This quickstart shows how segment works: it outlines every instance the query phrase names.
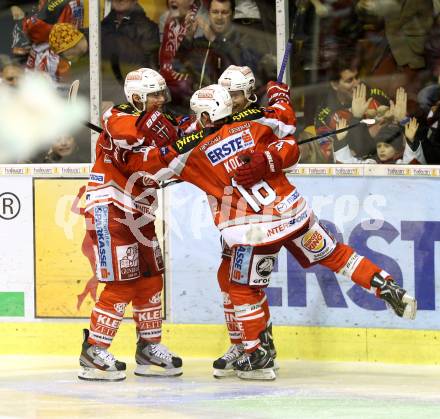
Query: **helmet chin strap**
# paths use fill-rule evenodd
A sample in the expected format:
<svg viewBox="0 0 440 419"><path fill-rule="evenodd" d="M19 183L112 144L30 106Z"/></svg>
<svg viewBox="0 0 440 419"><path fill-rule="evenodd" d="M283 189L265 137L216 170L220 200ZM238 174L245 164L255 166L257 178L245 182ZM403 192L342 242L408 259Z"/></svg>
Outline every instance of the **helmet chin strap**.
<svg viewBox="0 0 440 419"><path fill-rule="evenodd" d="M250 98L248 98L249 103L248 106L252 103L256 103L258 99L257 98L256 94L254 93L253 92Z"/></svg>
<svg viewBox="0 0 440 419"><path fill-rule="evenodd" d="M146 108L147 103L145 102L143 102L132 100L132 103L135 109L140 112L142 113L143 112L147 109ZM137 105L136 107L136 103L141 103L142 105L142 109L139 109Z"/></svg>

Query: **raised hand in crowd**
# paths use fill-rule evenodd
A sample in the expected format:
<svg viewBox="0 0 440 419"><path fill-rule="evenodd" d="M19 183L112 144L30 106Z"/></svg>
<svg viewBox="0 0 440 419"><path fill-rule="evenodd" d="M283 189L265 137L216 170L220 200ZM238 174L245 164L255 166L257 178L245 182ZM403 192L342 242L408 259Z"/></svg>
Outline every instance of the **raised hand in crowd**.
<svg viewBox="0 0 440 419"><path fill-rule="evenodd" d="M210 28L209 24L203 16L197 14L197 10L190 9L185 16L184 21L185 33L185 37L188 41L192 41L198 28L201 28L208 40L215 36Z"/></svg>
<svg viewBox="0 0 440 419"><path fill-rule="evenodd" d="M185 37L189 40L192 40L197 29L199 23L193 10L190 9L186 14L184 20L185 33Z"/></svg>
<svg viewBox="0 0 440 419"><path fill-rule="evenodd" d="M394 105L392 102L391 106L393 113L394 120L397 124L398 123L402 121L406 118L407 114L407 94L404 88L402 87L401 87L397 89L396 94L396 100Z"/></svg>
<svg viewBox="0 0 440 419"><path fill-rule="evenodd" d="M405 126L405 136L407 140L412 144L415 138L415 135L419 126L417 119L413 117L410 120Z"/></svg>
<svg viewBox="0 0 440 419"><path fill-rule="evenodd" d="M347 120L343 118L339 118L336 122L336 130L342 129L347 127L348 125ZM340 141L344 140L348 134L348 131L346 131L336 134L336 137L339 142Z"/></svg>
<svg viewBox="0 0 440 419"><path fill-rule="evenodd" d="M372 100L371 96L367 101L366 94L366 85L362 83L356 86L353 91L352 103L352 107L351 111L353 115L353 117L358 118L363 118Z"/></svg>
<svg viewBox="0 0 440 419"><path fill-rule="evenodd" d="M320 18L327 17L330 13L330 7L325 4L324 4L319 0L310 0L310 3L314 6L316 15L320 17Z"/></svg>
<svg viewBox="0 0 440 419"><path fill-rule="evenodd" d="M10 9L13 19L14 20L20 20L24 18L25 17L25 13L24 12L19 6L13 5Z"/></svg>

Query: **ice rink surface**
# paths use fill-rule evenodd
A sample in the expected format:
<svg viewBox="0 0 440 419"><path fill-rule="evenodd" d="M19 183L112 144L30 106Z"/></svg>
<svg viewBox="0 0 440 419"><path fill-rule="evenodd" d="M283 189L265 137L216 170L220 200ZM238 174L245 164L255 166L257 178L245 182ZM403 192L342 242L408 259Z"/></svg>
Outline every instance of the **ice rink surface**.
<svg viewBox="0 0 440 419"><path fill-rule="evenodd" d="M249 382L233 377L217 380L211 377L211 360L184 360L184 374L177 378L141 378L133 375L133 360L121 359L127 362L127 380L120 382L85 382L77 379L77 359L73 357L32 357L0 356L0 418L93 418L97 417L114 418L250 418L255 419L278 418L357 418L392 419L413 418L440 419L440 366L414 366L361 363L346 363L279 361L280 368L277 380L272 382Z"/></svg>

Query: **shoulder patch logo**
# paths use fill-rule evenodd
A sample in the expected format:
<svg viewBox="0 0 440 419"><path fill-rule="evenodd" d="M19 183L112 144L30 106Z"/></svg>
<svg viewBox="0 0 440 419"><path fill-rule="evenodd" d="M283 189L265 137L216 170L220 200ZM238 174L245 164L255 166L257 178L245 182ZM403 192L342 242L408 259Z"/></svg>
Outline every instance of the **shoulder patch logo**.
<svg viewBox="0 0 440 419"><path fill-rule="evenodd" d="M173 144L173 148L180 154L183 154L191 150L201 142L204 138L205 130L203 129L201 130L184 136L180 138Z"/></svg>

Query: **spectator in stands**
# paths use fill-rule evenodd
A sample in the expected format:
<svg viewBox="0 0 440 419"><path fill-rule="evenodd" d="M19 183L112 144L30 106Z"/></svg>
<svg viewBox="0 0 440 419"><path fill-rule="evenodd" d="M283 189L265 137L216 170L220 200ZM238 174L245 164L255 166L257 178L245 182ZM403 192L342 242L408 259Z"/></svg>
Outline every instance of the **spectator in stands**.
<svg viewBox="0 0 440 419"><path fill-rule="evenodd" d="M187 32L185 38L180 47L180 52L187 57L186 64L187 69L194 77L194 89L199 89L200 87L215 83L226 68L230 65L248 65L255 73L259 56L258 57L249 45L246 45L240 33L232 23L232 19L235 7L235 0L208 0L208 24L204 28L204 35L200 37L194 37L194 31L196 26L194 24Z"/></svg>
<svg viewBox="0 0 440 419"><path fill-rule="evenodd" d="M436 85L428 87L433 88L437 87L438 89L432 91L428 98L429 102L425 102L429 108L427 118L421 118L419 128L417 131L417 137L421 142L427 164L440 164L440 131L439 127L440 111L440 86Z"/></svg>
<svg viewBox="0 0 440 419"><path fill-rule="evenodd" d="M251 45L258 50L258 52L262 57L266 54L276 55L276 32L275 3L271 0L236 0L236 5L233 18L233 22L241 33L247 45Z"/></svg>
<svg viewBox="0 0 440 419"><path fill-rule="evenodd" d="M409 95L409 112L413 115L417 110L416 96L423 84L424 75L422 70L426 67L424 52L424 45L433 22L433 0L408 1L404 0L391 0L387 1L371 0L360 0L356 6L359 13L379 17L384 22L386 44L377 50L378 63L375 67L373 76L381 76L376 83L389 94L395 91L397 87L403 86Z"/></svg>
<svg viewBox="0 0 440 419"><path fill-rule="evenodd" d="M23 69L22 67L18 65L13 63L9 63L4 66L2 71L1 78L1 82L9 85L12 87L16 87L18 82L20 78L23 74Z"/></svg>
<svg viewBox="0 0 440 419"><path fill-rule="evenodd" d="M23 21L25 17L25 13L19 6L13 6L10 8L13 21L13 26L11 34L12 35L11 50L12 55L20 60L20 63L25 63L29 52L31 47L31 43L25 34L23 30Z"/></svg>
<svg viewBox="0 0 440 419"><path fill-rule="evenodd" d="M76 142L74 137L62 137L53 143L49 150L45 151L39 153L31 159L28 163L68 163L89 162L89 160L82 160L78 155L78 146Z"/></svg>
<svg viewBox="0 0 440 419"><path fill-rule="evenodd" d="M354 149L353 143L357 141L358 137L357 129L350 130L336 135L337 140L334 145L336 161L342 163L373 162L392 164L392 163L403 164L424 164L426 163L420 140L416 135L419 126L415 117L411 119L407 118L407 95L405 89L399 88L396 92L395 102L390 101L390 107L382 114L376 114L376 124L367 129L375 141L376 147L375 153L370 156L372 158L359 158L351 151ZM355 90L352 108L354 113L356 113L356 107L364 109L368 108L371 98L367 100L365 93L365 87L361 86ZM341 118L336 123L336 129L347 127L347 119Z"/></svg>
<svg viewBox="0 0 440 419"><path fill-rule="evenodd" d="M193 92L192 83L190 76L187 72L185 65L187 58L181 51L180 47L185 37L202 36L204 31L201 29L207 25L207 20L204 16L198 0L168 0L169 7L165 18L162 41L159 54L160 68L160 73L164 78L170 91L172 98L172 102L170 106L175 112L182 113L187 113L189 99Z"/></svg>
<svg viewBox="0 0 440 419"><path fill-rule="evenodd" d="M429 32L424 46L425 51L425 56L428 69L430 74L435 82L438 82L440 79L440 13L435 16L433 24Z"/></svg>
<svg viewBox="0 0 440 419"><path fill-rule="evenodd" d="M337 62L332 66L330 74L330 81L327 87L327 93L315 116L315 126L318 133L334 130L339 119L343 118L353 123L365 117L376 117L379 113L384 113L389 109L390 103L389 99L385 93L381 90L376 88L370 88L360 82L358 75L358 69L355 62L348 58L347 61L341 60ZM366 156L375 152L376 144L368 127L363 125L356 129L356 140L351 142L350 147L353 153L359 157Z"/></svg>
<svg viewBox="0 0 440 419"><path fill-rule="evenodd" d="M26 35L32 44L26 65L28 69L47 72L57 78L57 69L59 62L59 57L55 56L49 49L49 34L54 24L59 23L68 23L72 25L77 29L82 28L83 22L83 5L81 0L60 0L56 2L50 2L46 0L41 0L38 5L37 11L32 15L23 19L23 28Z"/></svg>
<svg viewBox="0 0 440 419"><path fill-rule="evenodd" d="M334 163L332 149L327 150L323 150L320 146L320 141L316 140L309 143L299 145L300 151L300 158L299 163L306 164L321 164ZM316 136L316 129L312 126L307 126L298 136L299 142L309 139ZM326 154L325 151L329 151L329 154Z"/></svg>
<svg viewBox="0 0 440 419"><path fill-rule="evenodd" d="M80 77L72 76L72 65L75 65L81 57L86 57L87 61L86 65L82 69L82 73L88 77L88 57L85 56L88 51L88 43L83 33L77 29L70 23L58 23L52 26L49 36L49 48L47 52L47 58L51 63L46 70L54 80L65 82L69 82Z"/></svg>
<svg viewBox="0 0 440 419"><path fill-rule="evenodd" d="M137 68L144 67L158 69L159 33L158 25L146 16L145 12L136 0L111 0L111 12L104 18L101 24L101 42L103 65L103 99L119 103L126 99L121 96L121 89L127 73Z"/></svg>
<svg viewBox="0 0 440 419"><path fill-rule="evenodd" d="M352 155L347 144L335 152L335 157L338 163L369 163L392 164L426 164L426 162L420 141L416 137L416 133L418 128L418 124L416 118L411 118L409 122L403 128L399 125L394 123L389 123L382 125L376 137L376 155L371 158L365 159L359 159ZM346 131L337 135L337 141L343 143L350 134ZM337 129L347 127L347 121L344 119L340 119L337 124Z"/></svg>

